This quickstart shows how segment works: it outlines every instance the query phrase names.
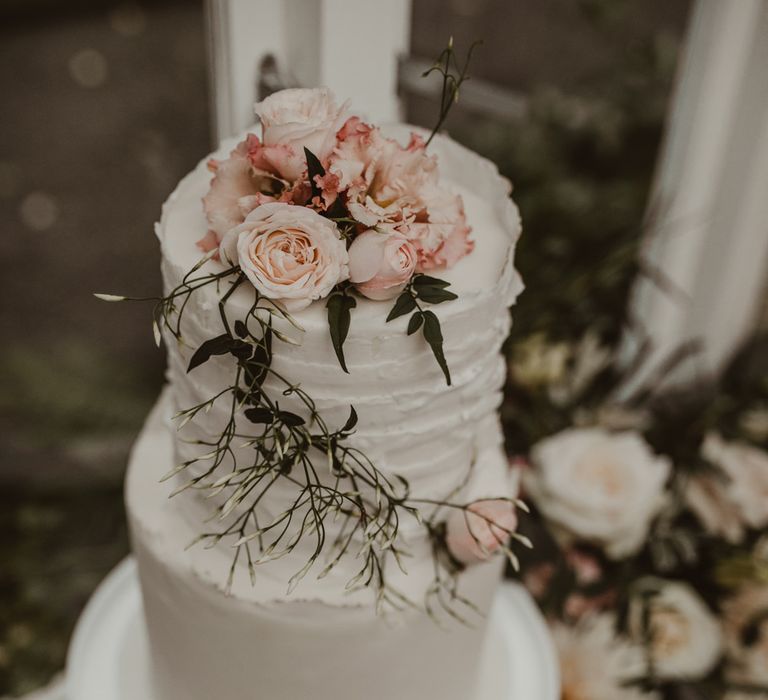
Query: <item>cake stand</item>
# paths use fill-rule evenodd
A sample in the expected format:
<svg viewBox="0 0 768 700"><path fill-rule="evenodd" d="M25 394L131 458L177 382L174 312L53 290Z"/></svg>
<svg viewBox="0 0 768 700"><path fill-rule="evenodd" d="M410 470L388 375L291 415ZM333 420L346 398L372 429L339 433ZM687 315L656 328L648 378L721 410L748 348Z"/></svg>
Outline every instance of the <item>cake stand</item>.
<svg viewBox="0 0 768 700"><path fill-rule="evenodd" d="M135 561L129 556L116 567L95 592L76 626L67 659L66 700L155 700L149 681L149 652ZM490 614L489 643L480 674L481 686L475 700L558 700L560 694L556 659L549 635L543 620L531 598L519 585L507 582L501 586Z"/></svg>

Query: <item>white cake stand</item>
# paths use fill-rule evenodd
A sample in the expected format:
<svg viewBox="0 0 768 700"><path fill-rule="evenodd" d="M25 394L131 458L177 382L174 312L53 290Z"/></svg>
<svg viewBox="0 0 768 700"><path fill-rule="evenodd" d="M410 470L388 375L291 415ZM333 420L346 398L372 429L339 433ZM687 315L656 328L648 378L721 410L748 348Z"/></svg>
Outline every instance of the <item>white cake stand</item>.
<svg viewBox="0 0 768 700"><path fill-rule="evenodd" d="M155 700L149 681L149 656L147 639L135 561L129 556L115 568L95 592L82 615L75 630L67 658L66 700ZM490 645L483 662L480 693L473 700L558 700L560 694L556 659L545 624L529 595L519 585L504 583L491 610Z"/></svg>

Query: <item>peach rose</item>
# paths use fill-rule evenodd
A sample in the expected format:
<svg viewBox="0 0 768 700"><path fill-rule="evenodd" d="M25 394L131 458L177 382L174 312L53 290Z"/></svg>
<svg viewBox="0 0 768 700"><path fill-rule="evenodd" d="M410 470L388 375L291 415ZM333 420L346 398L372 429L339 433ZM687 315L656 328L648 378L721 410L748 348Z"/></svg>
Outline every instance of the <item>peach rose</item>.
<svg viewBox="0 0 768 700"><path fill-rule="evenodd" d="M282 203L267 203L253 210L241 224L228 231L220 246L220 258L229 264L238 265L254 286L265 297L280 302L289 312L303 309L315 300L326 297L336 284L348 278L348 256L345 244L334 223L308 208Z"/></svg>
<svg viewBox="0 0 768 700"><path fill-rule="evenodd" d="M466 509L453 511L448 518L446 524L446 542L449 550L455 558L465 564L470 564L486 560L502 546L506 543L518 525L513 503L500 499L475 501Z"/></svg>
<svg viewBox="0 0 768 700"><path fill-rule="evenodd" d="M653 594L645 604L639 596L630 603L628 624L631 635L638 643L647 638L656 676L661 679L700 679L707 675L720 659L722 651L722 635L719 621L693 588L684 582L649 580L648 585Z"/></svg>
<svg viewBox="0 0 768 700"><path fill-rule="evenodd" d="M768 619L765 614L768 609L768 586L756 581L744 585L723 603L723 614L724 632L728 661L727 674L730 682L768 686Z"/></svg>
<svg viewBox="0 0 768 700"><path fill-rule="evenodd" d="M551 623L552 636L559 658L563 700L659 700L661 696L657 691L646 691L631 685L631 681L644 674L646 669L642 647L617 633L615 617L607 612L586 616L577 624L569 626L559 622Z"/></svg>
<svg viewBox="0 0 768 700"><path fill-rule="evenodd" d="M373 300L386 300L397 296L404 288L414 273L417 259L416 252L411 243L402 235L395 233L382 233L369 229L357 236L349 249L349 262L350 280L361 294Z"/></svg>
<svg viewBox="0 0 768 700"><path fill-rule="evenodd" d="M261 121L263 132L262 140L270 162L286 180L295 181L306 169L305 147L324 162L329 157L336 143L336 134L342 125L346 105L337 106L332 92L326 88L286 89L275 93L255 105L254 109Z"/></svg>

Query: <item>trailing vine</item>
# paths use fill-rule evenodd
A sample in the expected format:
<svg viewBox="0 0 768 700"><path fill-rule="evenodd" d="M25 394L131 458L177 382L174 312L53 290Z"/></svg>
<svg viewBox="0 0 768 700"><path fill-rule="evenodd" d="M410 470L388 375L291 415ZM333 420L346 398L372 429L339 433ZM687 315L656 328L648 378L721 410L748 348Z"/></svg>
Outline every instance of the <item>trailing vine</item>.
<svg viewBox="0 0 768 700"><path fill-rule="evenodd" d="M468 510L470 505L452 502L460 488L445 501L412 497L408 481L400 475L387 476L349 440L359 420L353 405L343 426L329 427L308 392L272 367L274 342L297 343L276 325L285 322L302 331L297 321L278 305L251 288L255 298L244 318L230 319L228 302L246 278L236 266L217 272L194 275L211 257L205 256L168 295L155 299L154 331L183 344L182 317L192 297L204 287L215 286L223 332L194 349L186 371L193 372L216 356L229 356L232 361L232 382L209 398L176 414L179 429L216 405L226 405L226 420L220 433L208 440L196 440L202 452L174 467L162 480L189 475L171 496L193 488L208 497L225 495L210 521L219 524L201 533L191 544L202 543L212 547L225 540L234 548L226 585L230 589L239 563L244 565L253 584L258 565L288 555L309 538L312 543L307 561L288 581L289 593L322 557L318 579L327 576L343 558L361 562L347 582L347 590L370 586L376 593L377 604L399 608L419 605L395 589L387 580L386 565L390 557L402 571L408 553L397 537L404 518L414 518L432 542L435 577L423 606L433 618L441 608L457 619L464 619L455 607L473 608L458 592L457 576L463 568L447 551L439 518L440 508ZM288 509L266 522L259 518L259 506L279 480L296 488ZM428 290L441 289L422 275L406 291L417 314L429 314L418 303L430 299ZM327 537L326 522L342 520L333 541ZM252 457L244 464L238 451L248 446ZM129 300L128 296L96 295L107 301ZM520 543L528 544L524 536L505 530ZM426 507L432 509L431 517L425 520L421 511ZM193 464L204 468L193 476L189 473ZM504 544L509 559L516 565L514 553ZM294 411L280 406L290 399ZM402 314L406 303L398 301Z"/></svg>

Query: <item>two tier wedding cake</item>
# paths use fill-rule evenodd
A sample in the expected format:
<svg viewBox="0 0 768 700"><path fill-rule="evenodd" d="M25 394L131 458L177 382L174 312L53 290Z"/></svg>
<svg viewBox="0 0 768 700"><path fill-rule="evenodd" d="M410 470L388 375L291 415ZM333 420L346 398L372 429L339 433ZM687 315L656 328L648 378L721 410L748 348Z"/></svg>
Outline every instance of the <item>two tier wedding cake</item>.
<svg viewBox="0 0 768 700"><path fill-rule="evenodd" d="M165 205L156 231L161 244L164 292L155 309L155 333L168 347L167 386L134 449L127 477L127 505L149 631L154 684L158 700L424 700L467 700L472 697L485 635L484 617L500 578L505 552L514 559L516 484L505 457L497 414L506 369L499 349L510 328L509 307L522 287L512 262L520 225L507 183L492 164L444 136L401 125L381 129L352 114L325 89L279 91L256 106L260 126L223 146L182 180Z"/></svg>

